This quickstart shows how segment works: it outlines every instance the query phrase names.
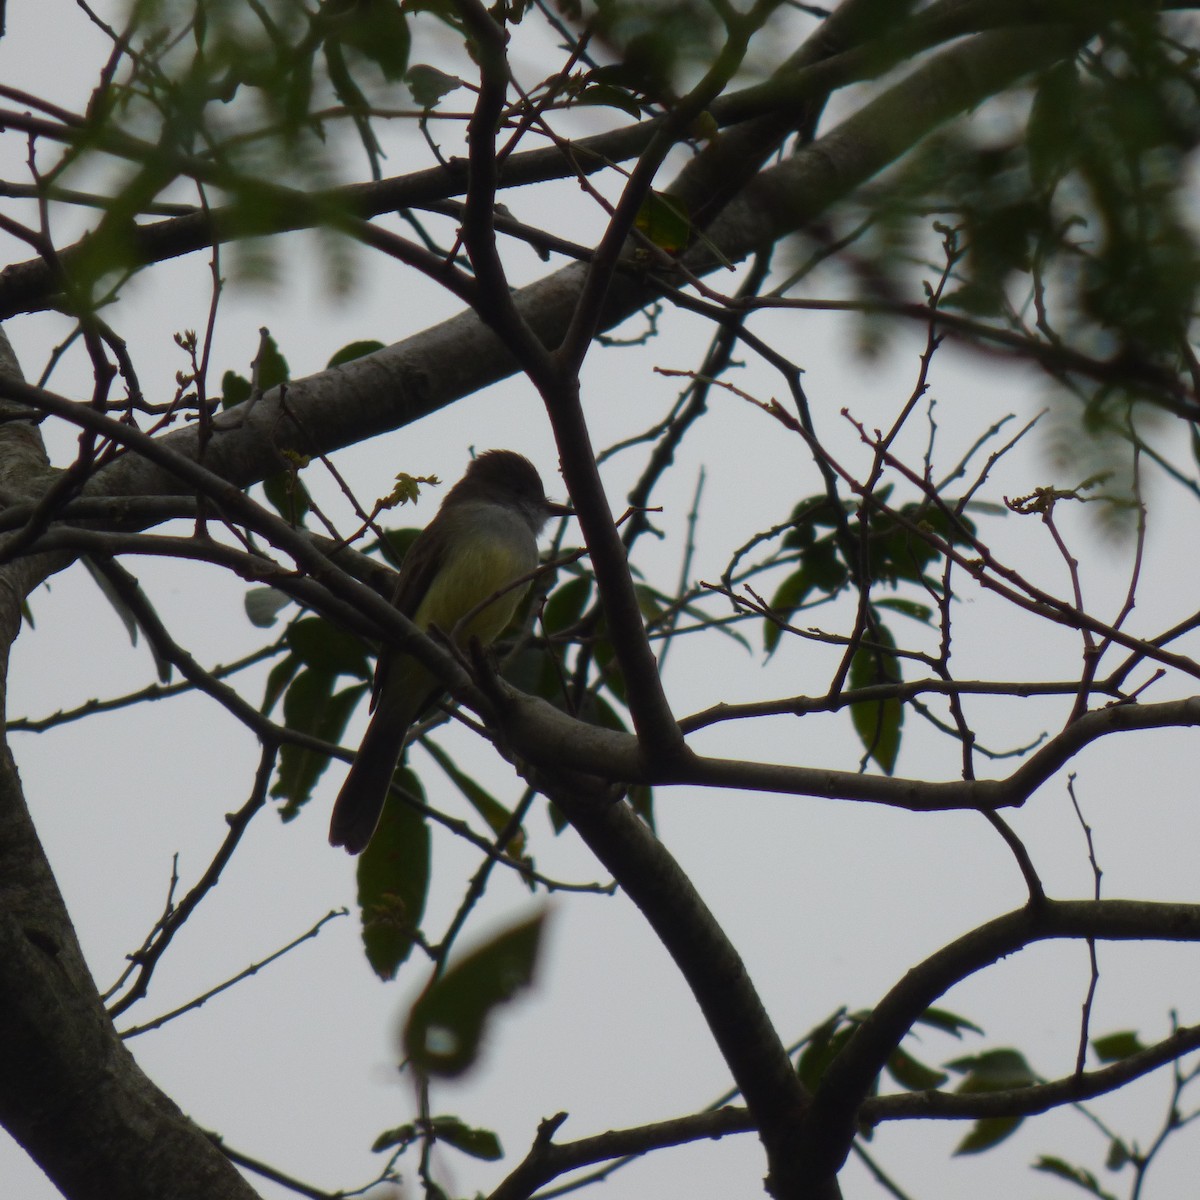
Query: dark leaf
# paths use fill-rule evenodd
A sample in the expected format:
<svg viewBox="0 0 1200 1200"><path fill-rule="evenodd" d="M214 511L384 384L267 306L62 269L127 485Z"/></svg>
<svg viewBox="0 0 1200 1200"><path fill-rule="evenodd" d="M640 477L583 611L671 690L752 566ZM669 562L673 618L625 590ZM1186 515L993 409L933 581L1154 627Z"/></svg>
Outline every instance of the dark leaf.
<svg viewBox="0 0 1200 1200"><path fill-rule="evenodd" d="M859 702L851 706L851 719L865 750L886 774L891 774L894 769L900 745L904 711L903 705L897 698ZM853 689L900 681L898 660L884 650L862 644L852 659L849 674L849 685ZM879 640L887 646L894 646L894 641L885 626L877 624L876 631Z"/></svg>
<svg viewBox="0 0 1200 1200"><path fill-rule="evenodd" d="M372 1145L372 1151L376 1153L392 1149L403 1150L419 1140L420 1134L417 1127L410 1123L405 1125L388 1130L378 1135Z"/></svg>
<svg viewBox="0 0 1200 1200"><path fill-rule="evenodd" d="M655 824L653 804L653 789L648 785L637 784L630 787L627 796L629 802L635 811L653 831Z"/></svg>
<svg viewBox="0 0 1200 1200"><path fill-rule="evenodd" d="M428 987L413 1007L402 1033L404 1058L421 1074L454 1077L466 1072L477 1059L485 1026L494 1011L531 983L539 949L545 914L540 914L496 936L454 964Z"/></svg>
<svg viewBox="0 0 1200 1200"><path fill-rule="evenodd" d="M1005 304L1006 298L1002 287L975 281L968 281L943 294L940 305L944 309L959 310L973 316L988 317L998 316Z"/></svg>
<svg viewBox="0 0 1200 1200"><path fill-rule="evenodd" d="M425 109L435 108L443 96L461 87L463 82L457 77L447 74L428 64L416 64L409 69L405 78L405 82L417 105Z"/></svg>
<svg viewBox="0 0 1200 1200"><path fill-rule="evenodd" d="M252 390L251 381L231 370L226 370L222 377L222 407L226 409L243 402L250 397Z"/></svg>
<svg viewBox="0 0 1200 1200"><path fill-rule="evenodd" d="M887 1070L901 1086L914 1091L930 1090L939 1087L947 1081L948 1077L945 1073L929 1067L921 1063L902 1049L897 1047L887 1059Z"/></svg>
<svg viewBox="0 0 1200 1200"><path fill-rule="evenodd" d="M958 1144L953 1152L954 1156L981 1153L1003 1142L1020 1126L1024 1118L1020 1117L998 1117L982 1119L976 1122L971 1130Z"/></svg>
<svg viewBox="0 0 1200 1200"><path fill-rule="evenodd" d="M1036 1077L1024 1057L1019 1051L1011 1049L997 1049L973 1056L962 1057L946 1064L947 1068L966 1076L956 1090L961 1093L987 1092L1025 1087L1036 1082Z"/></svg>
<svg viewBox="0 0 1200 1200"><path fill-rule="evenodd" d="M394 566L401 564L409 549L421 532L421 528L413 527L383 530L383 537L386 542L386 552L384 556L387 561ZM377 541L373 548L383 549Z"/></svg>
<svg viewBox="0 0 1200 1200"><path fill-rule="evenodd" d="M1026 136L1031 176L1036 187L1044 189L1053 187L1074 164L1078 148L1079 99L1080 95L1078 70L1073 59L1057 64L1042 76L1035 94L1027 125Z"/></svg>
<svg viewBox="0 0 1200 1200"><path fill-rule="evenodd" d="M691 234L691 222L679 198L651 191L643 202L635 219L635 226L656 246L670 254L677 254L687 247Z"/></svg>
<svg viewBox="0 0 1200 1200"><path fill-rule="evenodd" d="M779 622L790 622L791 617L811 588L811 581L803 565L784 579L771 598L770 605L773 616L777 619L764 618L763 640L766 653L769 657L777 648L784 631Z"/></svg>
<svg viewBox="0 0 1200 1200"><path fill-rule="evenodd" d="M276 81L273 87L279 91L285 116L284 127L293 134L306 124L312 106L313 84L313 58L311 54L296 55L292 68L283 78ZM263 391L271 385L263 384Z"/></svg>
<svg viewBox="0 0 1200 1200"><path fill-rule="evenodd" d="M628 90L613 84L592 82L586 85L577 95L576 104L617 108L636 120L641 117L641 106L635 95Z"/></svg>
<svg viewBox="0 0 1200 1200"><path fill-rule="evenodd" d="M277 702L302 665L296 655L288 654L273 667L268 676L262 707L263 713L269 715Z"/></svg>
<svg viewBox="0 0 1200 1200"><path fill-rule="evenodd" d="M345 675L360 679L371 679L372 673L366 647L362 640L322 617L314 616L302 617L291 624L284 636L287 644L305 666L334 676Z"/></svg>
<svg viewBox="0 0 1200 1200"><path fill-rule="evenodd" d="M802 553L802 563L812 588L832 596L844 586L848 578L848 573L838 548L832 536L825 536Z"/></svg>
<svg viewBox="0 0 1200 1200"><path fill-rule="evenodd" d="M929 606L897 597L885 597L874 602L876 607L887 609L898 612L924 624L928 624L932 621L933 611Z"/></svg>
<svg viewBox="0 0 1200 1200"><path fill-rule="evenodd" d="M263 393L287 381L290 377L288 362L279 351L277 344L269 334L263 334L255 364L258 385Z"/></svg>
<svg viewBox="0 0 1200 1200"><path fill-rule="evenodd" d="M1033 1164L1033 1169L1056 1177L1072 1183L1100 1200L1117 1200L1114 1196L1101 1188L1096 1177L1091 1172L1067 1163L1063 1159L1051 1156L1040 1156Z"/></svg>
<svg viewBox="0 0 1200 1200"><path fill-rule="evenodd" d="M617 661L612 644L605 636L600 635L594 643L593 650L596 662L603 674L604 684L621 704L627 704L627 696L624 676Z"/></svg>
<svg viewBox="0 0 1200 1200"><path fill-rule="evenodd" d="M652 624L662 618L669 600L649 585L645 584L635 584L634 588L640 614L648 624Z"/></svg>
<svg viewBox="0 0 1200 1200"><path fill-rule="evenodd" d="M457 766L451 757L433 741L429 739L424 747L495 834L501 833L512 819L512 812L497 800ZM503 849L515 857L520 857L524 851L526 837L519 827L512 835Z"/></svg>
<svg viewBox="0 0 1200 1200"><path fill-rule="evenodd" d="M268 501L283 519L294 525L301 525L312 506L311 497L305 485L295 470L283 470L263 480L264 493Z"/></svg>
<svg viewBox="0 0 1200 1200"><path fill-rule="evenodd" d="M952 1013L947 1010L932 1007L927 1009L917 1020L916 1024L925 1024L957 1037L961 1037L961 1032L965 1030L978 1034L982 1034L983 1030L972 1022L965 1018Z"/></svg>
<svg viewBox="0 0 1200 1200"><path fill-rule="evenodd" d="M406 17L396 0L357 0L352 4L325 5L326 10L336 7L340 9L329 23L330 35L378 66L386 79L396 81L404 77L411 46L411 38Z"/></svg>
<svg viewBox="0 0 1200 1200"><path fill-rule="evenodd" d="M586 607L591 591L591 577L584 575L580 575L569 580L554 590L547 600L542 613L542 623L548 636L554 636L572 627L582 615Z"/></svg>
<svg viewBox="0 0 1200 1200"><path fill-rule="evenodd" d="M340 742L350 714L367 689L367 685L359 684L334 694L335 675L314 669L304 669L294 679L285 693L283 708L285 728L312 735L332 743ZM328 765L329 759L326 754L291 744L281 746L277 779L271 790L271 796L287 800L279 812L284 821L292 820L310 796L312 789Z"/></svg>
<svg viewBox="0 0 1200 1200"><path fill-rule="evenodd" d="M797 1062L797 1073L801 1082L811 1091L815 1091L831 1061L857 1028L857 1022L849 1018L842 1010L833 1015L812 1032Z"/></svg>
<svg viewBox="0 0 1200 1200"><path fill-rule="evenodd" d="M326 368L334 368L383 349L384 343L373 340L363 340L350 343L339 350L330 358Z"/></svg>
<svg viewBox="0 0 1200 1200"><path fill-rule="evenodd" d="M424 914L431 871L431 835L424 815L395 795L388 796L379 824L357 866L358 901L362 923L362 939L367 959L378 977L391 981L410 954ZM404 768L397 776L402 787L419 799L424 798L418 779Z"/></svg>
<svg viewBox="0 0 1200 1200"><path fill-rule="evenodd" d="M488 1161L495 1161L501 1158L503 1154L498 1136L493 1131L469 1127L457 1117L445 1116L437 1116L430 1120L431 1132L438 1141L444 1142L477 1159Z"/></svg>
<svg viewBox="0 0 1200 1200"><path fill-rule="evenodd" d="M593 693L588 693L583 699L580 707L579 718L587 723L620 732L626 732L627 728L619 713L604 698Z"/></svg>
<svg viewBox="0 0 1200 1200"><path fill-rule="evenodd" d="M1102 1062L1113 1062L1121 1060L1146 1049L1135 1031L1124 1031L1093 1039L1092 1044L1093 1049Z"/></svg>

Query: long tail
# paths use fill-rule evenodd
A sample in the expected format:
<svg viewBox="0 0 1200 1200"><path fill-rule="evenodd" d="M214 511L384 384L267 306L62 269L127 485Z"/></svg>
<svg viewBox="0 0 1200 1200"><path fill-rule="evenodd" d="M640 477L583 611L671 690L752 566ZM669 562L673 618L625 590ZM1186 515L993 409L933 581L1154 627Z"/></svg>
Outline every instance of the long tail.
<svg viewBox="0 0 1200 1200"><path fill-rule="evenodd" d="M396 706L383 703L375 710L355 759L339 793L332 812L329 836L331 845L344 847L349 854L357 854L365 849L375 831L400 756L411 719L411 713L394 711Z"/></svg>

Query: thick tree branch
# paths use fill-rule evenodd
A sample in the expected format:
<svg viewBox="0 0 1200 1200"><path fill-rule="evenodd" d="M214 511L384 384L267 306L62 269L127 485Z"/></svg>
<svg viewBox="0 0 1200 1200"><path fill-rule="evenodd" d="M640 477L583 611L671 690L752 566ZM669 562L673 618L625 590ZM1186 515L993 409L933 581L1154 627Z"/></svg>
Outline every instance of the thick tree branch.
<svg viewBox="0 0 1200 1200"><path fill-rule="evenodd" d="M1072 52L1080 37L1077 32L1042 29L982 35L943 53L827 135L784 162L762 171L719 217L707 235L725 261L736 261L811 220L833 201L877 173L937 127L1028 73ZM243 419L232 409L207 443L205 461L217 473L242 487L282 468L284 451L308 454L333 450L412 422L517 371L519 365L502 341L472 312L466 312L382 351L267 393ZM542 344L552 348L561 340L587 271L582 264L572 264L512 294L517 311ZM180 490L177 482L152 466L129 457L107 468L91 485L92 494L168 494ZM613 280L599 329L609 329L648 303L660 291L653 279L622 273ZM193 427L166 435L171 448L194 458L199 432ZM703 275L720 265L703 245L684 257L685 268Z"/></svg>
<svg viewBox="0 0 1200 1200"><path fill-rule="evenodd" d="M1077 901L1046 901L1010 912L967 933L912 968L870 1014L827 1070L817 1091L806 1127L807 1164L826 1154L826 1171L837 1169L855 1133L854 1117L888 1058L919 1016L953 985L1014 952L1037 941L1060 938L1110 940L1200 941L1200 905L1176 904L1123 900ZM1063 1104L1071 1099L1062 1087L1045 1095ZM825 1172L817 1171L813 1179L825 1178Z"/></svg>
<svg viewBox="0 0 1200 1200"><path fill-rule="evenodd" d="M724 1107L715 1110L627 1129L616 1130L566 1143L553 1143L553 1136L566 1118L565 1113L541 1122L535 1142L526 1157L490 1195L487 1200L524 1200L545 1185L567 1173L588 1166L699 1140L720 1138L733 1133L753 1132L754 1126L750 1113L742 1107Z"/></svg>
<svg viewBox="0 0 1200 1200"><path fill-rule="evenodd" d="M721 128L761 118L773 125L769 136L759 135L765 154L784 132L800 123L808 109L835 89L880 75L902 60L945 41L994 26L1061 19L1067 0L946 0L914 19L897 38L897 24L912 0L852 0L839 6L800 50L767 82L715 99L709 110ZM442 165L377 182L350 185L313 194L252 180L256 194L264 201L249 220L237 205L210 208L133 229L131 252L142 263L160 262L245 236L312 228L336 214L366 219L403 208L418 208L467 193L468 161L454 157ZM578 140L506 156L498 168L496 187L509 188L594 173L642 154L666 118L655 118ZM42 258L8 266L0 275L0 319L51 305L61 279ZM53 121L14 110L3 115L10 127L69 144L86 136L85 118L57 109ZM177 155L173 168L186 177L238 191L239 178L218 173L210 160ZM122 133L111 137L103 147L110 153L138 163L153 160L158 147ZM1081 12L1079 3L1069 8L1072 17L1097 26L1105 15L1099 4L1081 0L1091 12ZM81 243L58 251L58 259L68 267L81 248Z"/></svg>
<svg viewBox="0 0 1200 1200"><path fill-rule="evenodd" d="M792 1183L800 1119L808 1097L735 949L679 865L636 814L604 789L535 771L532 781L562 809L575 829L641 911L689 985L737 1085L747 1103L767 1154L770 1172L766 1189L779 1200L801 1200ZM836 1194L836 1187L811 1196Z"/></svg>
<svg viewBox="0 0 1200 1200"><path fill-rule="evenodd" d="M104 1200L115 1195L132 1200L177 1196L187 1200L252 1197L252 1192L219 1151L141 1071L115 1034L86 965L60 893L29 816L15 767L6 743L0 749L0 1121L71 1200ZM33 495L46 470L34 427L10 417L0 429L0 475L11 495ZM24 559L0 568L0 705L6 702L11 645L21 626L21 602L47 569L41 560ZM5 339L0 349L10 379L19 372Z"/></svg>
<svg viewBox="0 0 1200 1200"><path fill-rule="evenodd" d="M999 809L1020 806L1062 767L1087 746L1104 736L1142 729L1189 728L1200 724L1200 697L1149 704L1117 704L1088 713L1045 744L1009 776L994 780L933 781L692 755L657 770L647 770L632 736L576 722L544 701L507 690L505 729L522 755L549 766L571 767L624 783L720 787L871 802L916 812Z"/></svg>

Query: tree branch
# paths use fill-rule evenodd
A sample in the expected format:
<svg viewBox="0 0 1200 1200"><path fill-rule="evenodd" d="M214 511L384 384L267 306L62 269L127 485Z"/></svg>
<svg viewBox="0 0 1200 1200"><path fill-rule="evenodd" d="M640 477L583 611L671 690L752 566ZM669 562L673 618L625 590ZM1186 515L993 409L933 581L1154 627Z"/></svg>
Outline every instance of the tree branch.
<svg viewBox="0 0 1200 1200"><path fill-rule="evenodd" d="M854 1135L854 1117L888 1058L919 1016L950 987L1003 957L1038 941L1058 938L1114 940L1200 941L1200 905L1176 904L1126 900L1072 901L1044 900L989 921L950 943L910 970L867 1017L829 1067L816 1093L807 1132L813 1158L827 1154L827 1164L839 1164ZM1062 1104L1071 1099L1059 1088L1044 1095ZM929 1101L930 1108L945 1102Z"/></svg>

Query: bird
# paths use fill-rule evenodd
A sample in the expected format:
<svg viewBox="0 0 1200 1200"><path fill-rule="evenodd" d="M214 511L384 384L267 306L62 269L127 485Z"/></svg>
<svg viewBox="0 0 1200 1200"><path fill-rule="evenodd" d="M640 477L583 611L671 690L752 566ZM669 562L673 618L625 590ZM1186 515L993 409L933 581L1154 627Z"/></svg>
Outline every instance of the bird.
<svg viewBox="0 0 1200 1200"><path fill-rule="evenodd" d="M462 646L474 639L488 646L508 625L529 585L521 580L535 570L539 561L537 538L552 516L572 514L569 506L548 500L536 468L527 458L511 450L488 450L472 460L461 480L446 494L432 522L415 538L398 572L392 604L423 631L435 625ZM411 654L384 646L376 663L369 725L333 807L328 841L355 855L365 850L375 830L412 723L445 691L443 682Z"/></svg>

